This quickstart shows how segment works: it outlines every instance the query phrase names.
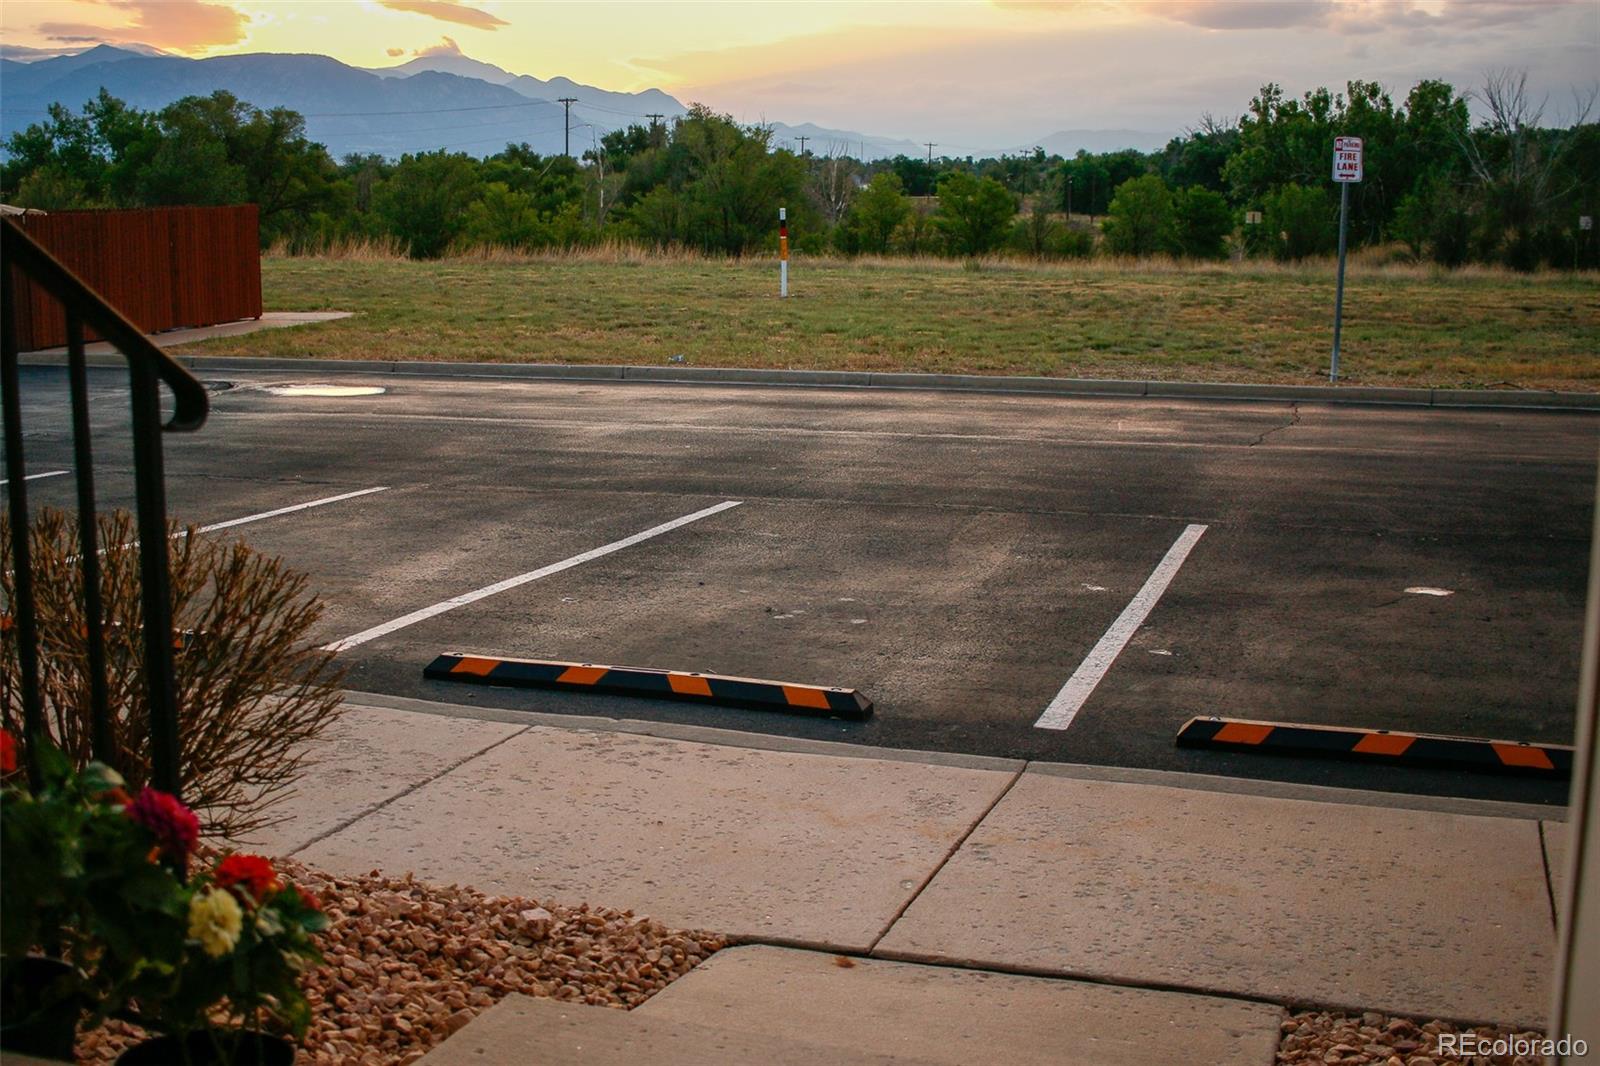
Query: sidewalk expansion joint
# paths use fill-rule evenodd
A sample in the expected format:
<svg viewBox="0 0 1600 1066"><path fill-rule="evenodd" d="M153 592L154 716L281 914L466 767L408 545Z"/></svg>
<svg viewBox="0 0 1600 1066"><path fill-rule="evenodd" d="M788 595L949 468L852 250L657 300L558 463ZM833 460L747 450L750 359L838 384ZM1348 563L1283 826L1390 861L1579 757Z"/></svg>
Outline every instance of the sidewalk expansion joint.
<svg viewBox="0 0 1600 1066"><path fill-rule="evenodd" d="M1545 821L1539 821L1535 823L1539 836L1540 854L1543 868L1547 900L1549 904L1552 925L1559 937L1560 925L1558 904L1555 896L1555 885L1551 865L1547 830Z"/></svg>
<svg viewBox="0 0 1600 1066"><path fill-rule="evenodd" d="M895 912L866 949L866 954L871 954L915 901L920 896L977 829L1010 792L1026 772L1030 763L1025 761L995 797L946 851L934 868L915 888L910 895Z"/></svg>
<svg viewBox="0 0 1600 1066"><path fill-rule="evenodd" d="M526 733L534 727L527 726L466 755L425 778L380 801L365 808L353 816L297 846L287 853L287 857L292 857L341 832L363 819L445 776L503 744Z"/></svg>

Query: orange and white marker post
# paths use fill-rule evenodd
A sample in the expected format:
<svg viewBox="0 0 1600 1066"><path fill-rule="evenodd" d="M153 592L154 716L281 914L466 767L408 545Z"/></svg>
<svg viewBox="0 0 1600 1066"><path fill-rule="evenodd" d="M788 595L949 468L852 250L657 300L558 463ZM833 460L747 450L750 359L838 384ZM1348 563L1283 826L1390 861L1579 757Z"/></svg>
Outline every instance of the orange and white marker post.
<svg viewBox="0 0 1600 1066"><path fill-rule="evenodd" d="M779 214L780 232L779 236L780 274L780 298L786 298L788 294L788 268L789 264L788 241L788 235L786 219L786 208L779 208Z"/></svg>

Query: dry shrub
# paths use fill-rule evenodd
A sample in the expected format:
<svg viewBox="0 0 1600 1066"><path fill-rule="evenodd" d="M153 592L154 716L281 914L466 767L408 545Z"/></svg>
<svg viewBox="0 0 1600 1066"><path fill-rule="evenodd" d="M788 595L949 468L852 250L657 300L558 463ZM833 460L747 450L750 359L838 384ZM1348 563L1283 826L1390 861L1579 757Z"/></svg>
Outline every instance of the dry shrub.
<svg viewBox="0 0 1600 1066"><path fill-rule="evenodd" d="M269 813L301 773L307 742L318 736L339 712L343 673L332 655L305 640L325 607L306 591L306 577L239 541L207 537L171 524L170 573L181 770L185 801L196 810L207 833L237 837L280 821ZM47 727L55 743L79 766L91 760L90 688L76 517L45 507L33 521L30 536L40 651L40 680ZM99 518L108 687L115 766L135 788L149 780L151 747L146 694L138 544L133 516L121 509ZM23 735L16 627L7 625L0 639L0 714L7 730ZM0 591L9 614L15 596L9 520L0 519Z"/></svg>

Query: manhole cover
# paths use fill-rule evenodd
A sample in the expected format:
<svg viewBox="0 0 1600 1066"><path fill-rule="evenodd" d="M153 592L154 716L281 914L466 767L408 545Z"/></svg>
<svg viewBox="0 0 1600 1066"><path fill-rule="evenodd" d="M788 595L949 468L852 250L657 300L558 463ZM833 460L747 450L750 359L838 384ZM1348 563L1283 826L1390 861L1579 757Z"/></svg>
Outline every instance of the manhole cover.
<svg viewBox="0 0 1600 1066"><path fill-rule="evenodd" d="M379 395L386 391L385 387L317 384L288 384L282 385L265 386L265 391L277 396L308 397L349 397Z"/></svg>

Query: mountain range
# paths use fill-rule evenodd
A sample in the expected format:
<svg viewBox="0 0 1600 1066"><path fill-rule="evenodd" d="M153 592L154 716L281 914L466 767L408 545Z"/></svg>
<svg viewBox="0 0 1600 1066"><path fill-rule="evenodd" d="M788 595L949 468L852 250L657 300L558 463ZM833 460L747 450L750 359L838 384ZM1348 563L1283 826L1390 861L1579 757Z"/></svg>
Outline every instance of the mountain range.
<svg viewBox="0 0 1600 1066"><path fill-rule="evenodd" d="M445 148L484 157L511 143L526 142L541 154L580 153L607 132L633 124L648 124L656 114L667 122L688 112L685 104L657 88L634 93L612 91L558 77L547 80L512 73L449 48L420 56L394 67L359 69L322 55L266 53L221 56L198 60L164 54L145 47L99 45L77 54L0 59L0 138L43 119L52 102L76 111L102 88L139 109L157 109L187 95L207 95L221 88L260 108L284 106L304 115L308 138L323 143L334 156L373 153L389 156ZM921 146L911 141L818 126L769 122L774 146L805 149L816 154L845 154L868 159L920 154ZM1038 142L1047 152L1136 147L1146 150L1164 145L1168 137L1132 131L1063 131ZM570 121L559 99L572 98Z"/></svg>

